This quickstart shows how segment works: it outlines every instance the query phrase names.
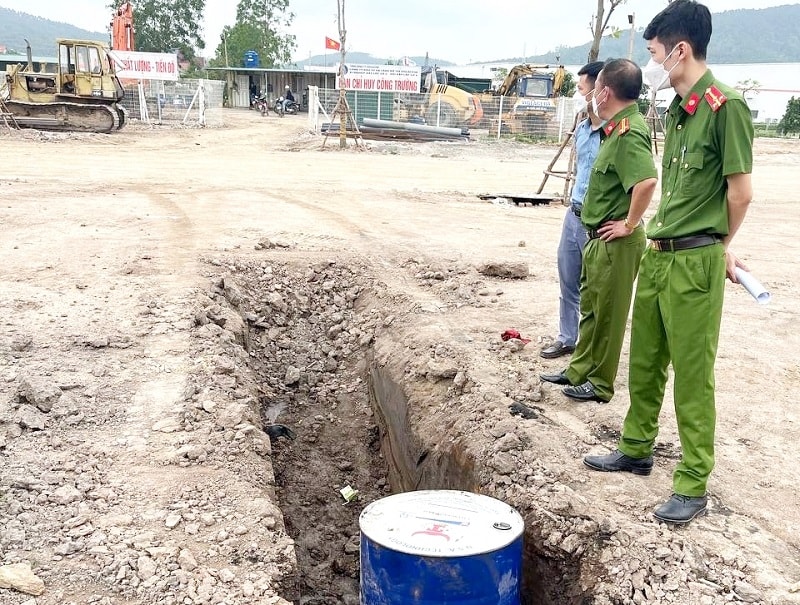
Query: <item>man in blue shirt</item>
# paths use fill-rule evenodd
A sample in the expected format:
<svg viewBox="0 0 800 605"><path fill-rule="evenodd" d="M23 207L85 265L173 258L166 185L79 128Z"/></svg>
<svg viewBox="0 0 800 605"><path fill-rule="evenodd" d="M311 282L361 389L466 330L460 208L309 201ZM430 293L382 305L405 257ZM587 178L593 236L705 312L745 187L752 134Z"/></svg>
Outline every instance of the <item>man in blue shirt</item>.
<svg viewBox="0 0 800 605"><path fill-rule="evenodd" d="M573 352L577 341L580 313L579 307L580 299L579 289L582 264L582 252L587 240L587 232L580 219L583 200L587 190L592 167L600 146L601 135L600 128L602 120L592 112L590 101L597 77L604 64L601 60L584 65L578 72L577 92L575 96L577 107L589 115L577 125L574 135L574 145L576 156L576 173L571 196L571 203L564 220L557 254L560 288L559 333L557 340L540 352L542 358L556 358Z"/></svg>

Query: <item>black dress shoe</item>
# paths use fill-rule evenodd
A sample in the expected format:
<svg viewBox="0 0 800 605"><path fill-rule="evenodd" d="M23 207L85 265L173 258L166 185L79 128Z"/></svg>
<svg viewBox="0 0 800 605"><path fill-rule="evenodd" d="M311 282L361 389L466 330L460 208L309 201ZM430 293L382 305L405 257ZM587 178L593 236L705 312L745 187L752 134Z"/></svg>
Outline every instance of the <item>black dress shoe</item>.
<svg viewBox="0 0 800 605"><path fill-rule="evenodd" d="M654 511L653 516L662 521L675 524L686 524L696 517L706 513L707 509L707 496L695 497L691 497L677 494L673 494L667 501Z"/></svg>
<svg viewBox="0 0 800 605"><path fill-rule="evenodd" d="M605 403L609 401L600 397L596 394L594 386L588 381L580 385L565 387L562 391L563 394L573 399L581 401L595 401Z"/></svg>
<svg viewBox="0 0 800 605"><path fill-rule="evenodd" d="M575 351L575 347L570 345L566 345L560 341L556 341L552 344L544 349L539 353L541 357L550 359L553 358L557 358L561 356L570 354Z"/></svg>
<svg viewBox="0 0 800 605"><path fill-rule="evenodd" d="M586 466L594 470L606 472L625 471L644 476L650 475L653 465L653 457L649 456L645 458L634 458L626 455L618 450L616 450L610 454L599 456L588 456L584 457L583 461Z"/></svg>
<svg viewBox="0 0 800 605"><path fill-rule="evenodd" d="M542 381L548 382L559 385L572 385L571 381L566 377L566 370L564 370L557 374L540 374L539 376Z"/></svg>

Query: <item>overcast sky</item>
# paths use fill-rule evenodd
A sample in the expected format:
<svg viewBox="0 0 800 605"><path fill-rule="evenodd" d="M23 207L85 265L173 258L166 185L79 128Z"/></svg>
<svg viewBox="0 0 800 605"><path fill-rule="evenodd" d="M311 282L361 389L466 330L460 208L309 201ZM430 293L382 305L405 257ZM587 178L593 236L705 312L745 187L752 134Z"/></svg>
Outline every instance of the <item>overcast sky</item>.
<svg viewBox="0 0 800 605"><path fill-rule="evenodd" d="M455 0L444 2L433 0L346 0L347 49L396 59L406 55L423 56L427 51L433 58L449 60L459 64L511 57L541 54L562 46L578 45L590 40L589 22L597 0L508 0L495 3L484 0ZM295 18L289 31L296 36L297 46L294 57L298 61L325 52L324 40L326 36L338 39L336 0L289 0ZM106 8L107 0L0 0L0 6L75 25L93 31L105 31L112 15ZM206 0L204 35L207 47L203 54L212 55L218 44L222 27L234 23L237 0ZM627 14L635 13L635 26L642 27L667 4L667 0L628 0L612 15L611 24L623 29L629 29ZM743 8L760 8L797 3L790 0L706 0L705 4L714 12Z"/></svg>

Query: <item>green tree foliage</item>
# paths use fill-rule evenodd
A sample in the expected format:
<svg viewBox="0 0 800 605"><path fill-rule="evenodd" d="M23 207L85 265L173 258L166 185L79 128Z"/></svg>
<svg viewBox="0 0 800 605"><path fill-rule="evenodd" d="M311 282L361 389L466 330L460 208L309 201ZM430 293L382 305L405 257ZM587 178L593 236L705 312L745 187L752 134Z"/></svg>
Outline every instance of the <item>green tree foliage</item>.
<svg viewBox="0 0 800 605"><path fill-rule="evenodd" d="M252 49L258 53L261 66L267 67L290 62L292 52L296 46L294 34L280 34L279 30L290 26L295 14L289 12L289 0L240 0L237 9L236 23L232 26L225 26L213 60L211 64L215 66L242 66L245 52Z"/></svg>
<svg viewBox="0 0 800 605"><path fill-rule="evenodd" d="M134 6L134 26L136 34L136 51L147 52L168 52L176 48L187 60L192 60L205 46L202 36L201 28L205 7L205 0L137 0ZM117 3L111 3L108 8L115 9Z"/></svg>
<svg viewBox="0 0 800 605"><path fill-rule="evenodd" d="M800 134L800 99L793 97L788 101L785 113L778 125L778 132L782 134Z"/></svg>
<svg viewBox="0 0 800 605"><path fill-rule="evenodd" d="M571 72L565 71L564 79L560 88L556 96L571 98L575 94L577 87L574 77Z"/></svg>

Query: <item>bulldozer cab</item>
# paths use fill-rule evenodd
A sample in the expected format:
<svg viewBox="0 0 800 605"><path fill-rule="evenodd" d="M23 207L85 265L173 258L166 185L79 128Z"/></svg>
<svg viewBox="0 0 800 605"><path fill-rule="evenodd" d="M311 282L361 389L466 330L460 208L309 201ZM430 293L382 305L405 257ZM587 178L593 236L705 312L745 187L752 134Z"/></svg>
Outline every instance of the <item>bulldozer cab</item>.
<svg viewBox="0 0 800 605"><path fill-rule="evenodd" d="M565 75L565 70L563 66L552 69L550 65L519 64L510 70L496 90L496 94L506 96L513 96L535 98L551 98L555 96L562 86Z"/></svg>
<svg viewBox="0 0 800 605"><path fill-rule="evenodd" d="M549 74L534 75L524 76L516 81L516 90L512 89L511 95L515 94L520 97L535 98L549 98L553 96L553 76Z"/></svg>
<svg viewBox="0 0 800 605"><path fill-rule="evenodd" d="M439 70L435 67L423 67L421 71L421 79L420 92L427 93L435 89L436 85L447 85L447 74L444 72Z"/></svg>
<svg viewBox="0 0 800 605"><path fill-rule="evenodd" d="M97 42L74 40L58 40L59 63L56 86L58 96L72 96L84 98L101 98L118 100L122 99L123 93L112 62L105 48Z"/></svg>

